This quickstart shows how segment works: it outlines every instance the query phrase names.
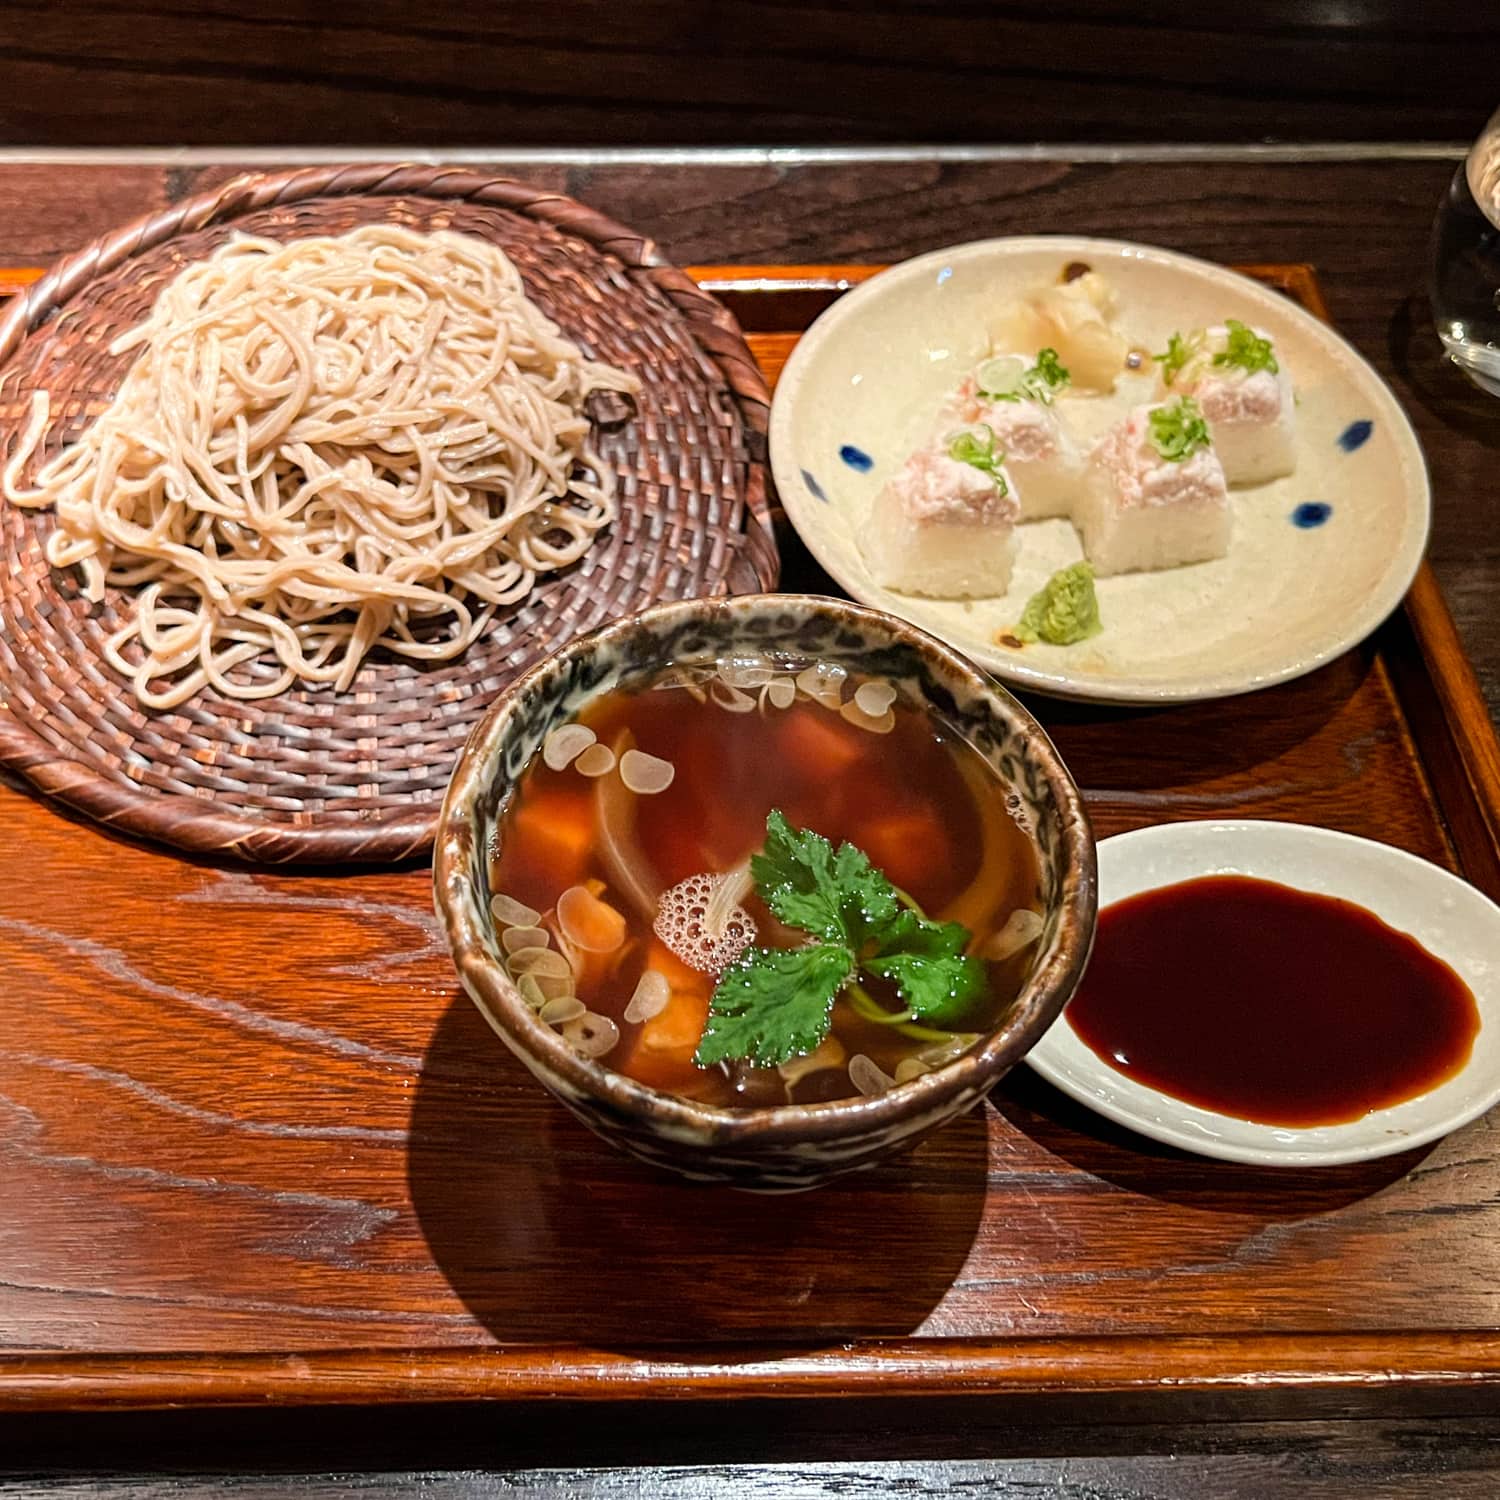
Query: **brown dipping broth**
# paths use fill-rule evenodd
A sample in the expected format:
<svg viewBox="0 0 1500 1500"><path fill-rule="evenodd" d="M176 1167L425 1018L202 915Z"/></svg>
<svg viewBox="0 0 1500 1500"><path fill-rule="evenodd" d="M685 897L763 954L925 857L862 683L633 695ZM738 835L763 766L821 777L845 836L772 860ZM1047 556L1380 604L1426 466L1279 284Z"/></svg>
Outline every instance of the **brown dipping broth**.
<svg viewBox="0 0 1500 1500"><path fill-rule="evenodd" d="M661 673L596 698L577 718L618 754L630 746L670 762L676 770L671 786L654 796L629 794L617 769L600 778L551 769L535 756L502 811L490 887L540 911L557 944L556 901L569 886L600 881L599 896L626 918L626 940L613 954L581 954L573 992L593 1011L617 1024L621 1038L599 1061L648 1085L715 1105L747 1107L816 1102L854 1096L846 1060L861 1053L891 1076L902 1060L944 1045L936 1037L916 1038L858 1016L843 996L835 1003L832 1033L845 1058L788 1083L778 1071L735 1062L703 1071L691 1063L717 977L691 969L672 956L652 931L655 912L638 909L613 875L600 835L606 817L617 839L630 840L656 894L698 874L727 872L763 847L768 812L779 807L792 824L856 846L930 917L964 921L979 942L999 931L1017 908L1039 909L1038 868L1030 840L1005 810L1006 789L983 757L925 710L896 701L889 733L875 733L802 694L779 710L757 688L745 691L756 707L736 713L711 697L705 702ZM1018 994L1034 957L1034 944L1004 961L987 963L988 995L960 1023L972 1034L991 1031ZM646 967L668 974L674 995L666 1010L642 1024L625 1021L625 1010ZM777 923L752 890L741 903L755 919L760 946L797 947L806 935ZM902 1009L896 994L876 981L864 987L892 1011ZM851 675L842 692L846 702L864 679ZM784 664L789 674L807 663Z"/></svg>
<svg viewBox="0 0 1500 1500"><path fill-rule="evenodd" d="M1188 881L1125 899L1101 911L1091 964L1065 1015L1076 1033L1099 1057L1141 1083L1200 1107L1265 1124L1302 1128L1347 1122L1427 1092L1456 1074L1468 1060L1481 1022L1471 991L1448 965L1359 905L1250 877L1222 876Z"/></svg>

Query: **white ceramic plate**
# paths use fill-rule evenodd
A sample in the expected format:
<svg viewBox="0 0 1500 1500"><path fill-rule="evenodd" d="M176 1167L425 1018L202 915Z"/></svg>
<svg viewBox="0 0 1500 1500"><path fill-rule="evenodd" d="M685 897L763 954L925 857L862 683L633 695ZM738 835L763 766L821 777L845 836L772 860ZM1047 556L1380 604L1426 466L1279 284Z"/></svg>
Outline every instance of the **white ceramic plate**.
<svg viewBox="0 0 1500 1500"><path fill-rule="evenodd" d="M1362 640L1400 602L1420 562L1429 524L1429 485L1415 433L1387 386L1347 342L1282 295L1227 269L1171 252L1113 241L1068 237L1030 237L979 242L929 254L887 270L839 299L800 340L777 385L771 420L772 469L785 510L816 559L852 596L929 629L1011 684L1056 695L1121 703L1190 701L1237 694L1304 674ZM1235 317L1268 331L1293 378L1298 398L1299 461L1292 477L1234 493L1235 537L1227 558L1173 570L1100 579L1103 633L1074 647L1000 647L994 637L1017 622L1027 599L1056 570L1083 555L1071 523L1054 519L1025 525L1010 593L1004 598L969 602L923 600L882 589L870 577L855 539L876 493L927 432L943 399L988 350L986 324L1016 294L1050 282L1072 261L1085 261L1115 285L1121 302L1119 326L1138 346L1161 350L1169 334ZM1113 397L1067 396L1059 409L1089 442L1133 405L1152 398L1152 375L1123 376Z"/></svg>
<svg viewBox="0 0 1500 1500"><path fill-rule="evenodd" d="M1138 1133L1192 1152L1234 1161L1277 1166L1329 1165L1390 1155L1441 1138L1500 1103L1500 908L1459 878L1402 850L1329 830L1285 823L1240 821L1159 825L1107 839L1098 847L1100 908L1138 893L1207 875L1244 874L1355 902L1414 939L1456 971L1475 996L1482 1023L1469 1061L1460 1073L1430 1092L1348 1123L1299 1130L1250 1122L1188 1104L1127 1077L1082 1043L1063 1015L1025 1059L1044 1077L1076 1100Z"/></svg>

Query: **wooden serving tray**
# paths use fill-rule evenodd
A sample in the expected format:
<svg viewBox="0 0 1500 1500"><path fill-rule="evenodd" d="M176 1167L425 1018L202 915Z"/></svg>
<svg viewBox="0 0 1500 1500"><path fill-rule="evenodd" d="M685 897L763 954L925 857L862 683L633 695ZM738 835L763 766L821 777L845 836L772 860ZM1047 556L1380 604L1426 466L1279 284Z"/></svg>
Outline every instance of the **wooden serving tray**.
<svg viewBox="0 0 1500 1500"><path fill-rule="evenodd" d="M1165 1419L1205 1400L1243 1416L1377 1408L1432 1412L1492 1401L1500 1365L1500 1117L1398 1158L1324 1171L1267 1171L1182 1156L1114 1129L1018 1068L980 1108L896 1163L805 1196L770 1200L676 1182L612 1152L552 1103L498 1044L458 987L434 918L425 867L352 875L284 874L193 860L115 839L13 785L0 785L0 844L11 856L0 890L0 1408L754 1396L989 1395L1063 1403L1108 1396L1112 1409ZM1303 680L1226 702L1133 712L1034 701L1087 797L1100 836L1157 821L1232 815L1316 822L1406 847L1500 896L1500 756L1473 676L1431 575L1423 570L1403 610L1369 643ZM699 277L732 304L773 380L801 327L868 268L705 268ZM1310 269L1246 267L1322 313ZM830 587L788 536L786 587Z"/></svg>

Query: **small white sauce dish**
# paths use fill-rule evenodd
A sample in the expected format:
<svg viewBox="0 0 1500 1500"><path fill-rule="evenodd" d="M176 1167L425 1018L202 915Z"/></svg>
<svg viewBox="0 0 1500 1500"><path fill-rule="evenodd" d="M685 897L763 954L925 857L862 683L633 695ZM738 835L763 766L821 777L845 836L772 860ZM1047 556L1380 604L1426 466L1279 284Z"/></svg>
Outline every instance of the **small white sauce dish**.
<svg viewBox="0 0 1500 1500"><path fill-rule="evenodd" d="M1164 824L1109 838L1097 846L1101 909L1130 896L1206 876L1245 875L1353 902L1414 939L1457 973L1473 993L1482 1023L1469 1060L1457 1074L1428 1092L1337 1126L1293 1128L1263 1124L1200 1108L1130 1078L1084 1044L1063 1014L1025 1059L1044 1078L1077 1101L1140 1134L1195 1154L1274 1168L1330 1166L1396 1154L1435 1141L1484 1114L1500 1100L1500 908L1476 889L1436 865L1393 847L1322 828L1277 822L1231 821Z"/></svg>

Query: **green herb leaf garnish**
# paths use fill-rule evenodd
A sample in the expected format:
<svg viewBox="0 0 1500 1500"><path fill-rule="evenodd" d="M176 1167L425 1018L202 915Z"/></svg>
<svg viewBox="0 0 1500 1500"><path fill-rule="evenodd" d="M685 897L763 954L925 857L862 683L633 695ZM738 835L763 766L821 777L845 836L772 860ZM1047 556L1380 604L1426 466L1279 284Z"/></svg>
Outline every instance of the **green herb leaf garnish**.
<svg viewBox="0 0 1500 1500"><path fill-rule="evenodd" d="M1270 340L1259 336L1250 328L1238 320L1226 319L1226 347L1213 355L1213 365L1220 368L1233 367L1252 373L1263 370L1273 374L1278 373L1279 367Z"/></svg>
<svg viewBox="0 0 1500 1500"><path fill-rule="evenodd" d="M1183 462L1201 449L1211 448L1212 444L1208 426L1196 401L1189 397L1179 397L1175 401L1153 408L1149 414L1149 440L1162 458L1170 462Z"/></svg>
<svg viewBox="0 0 1500 1500"><path fill-rule="evenodd" d="M767 818L767 836L763 851L751 857L750 869L759 894L780 921L826 940L855 949L895 920L901 907L895 889L882 873L876 871L863 851L845 842L835 851L830 842L813 831L794 829L779 810L773 810Z"/></svg>
<svg viewBox="0 0 1500 1500"><path fill-rule="evenodd" d="M1069 371L1061 365L1056 349L1044 348L1038 352L1036 363L1029 368L1023 368L1020 360L1012 357L1001 357L985 362L976 373L976 384L980 394L990 401L1017 401L1028 398L1049 406L1057 394L1071 383Z"/></svg>
<svg viewBox="0 0 1500 1500"><path fill-rule="evenodd" d="M988 424L978 424L977 428L962 429L949 439L948 454L954 460L974 467L987 475L994 483L999 497L1004 498L1008 493L1008 485L1000 467L1006 454L996 448L995 432Z"/></svg>
<svg viewBox="0 0 1500 1500"><path fill-rule="evenodd" d="M959 923L935 923L909 910L903 910L880 940L878 950L864 961L863 969L894 984L912 1014L931 1021L961 1015L985 991L982 965L963 956L971 933Z"/></svg>
<svg viewBox="0 0 1500 1500"><path fill-rule="evenodd" d="M745 1059L760 1067L773 1067L814 1050L829 1032L833 1002L853 974L853 959L848 949L829 943L785 950L751 948L722 975L712 998L709 1018L693 1059L703 1069L729 1059Z"/></svg>
<svg viewBox="0 0 1500 1500"><path fill-rule="evenodd" d="M749 948L721 977L710 1003L710 1015L693 1061L704 1068L738 1057L767 1068L813 1051L828 1033L835 999L860 972L892 983L910 1015L941 1025L960 1019L985 992L983 964L963 952L971 936L961 924L933 922L903 903L894 886L857 847L846 843L837 848L813 831L793 828L778 809L768 816L766 847L750 861L759 896L780 920L809 934L810 942L795 949Z"/></svg>
<svg viewBox="0 0 1500 1500"><path fill-rule="evenodd" d="M1186 338L1175 332L1169 337L1167 350L1150 356L1158 363L1164 385L1171 387L1182 370L1201 351L1205 334L1197 330Z"/></svg>

